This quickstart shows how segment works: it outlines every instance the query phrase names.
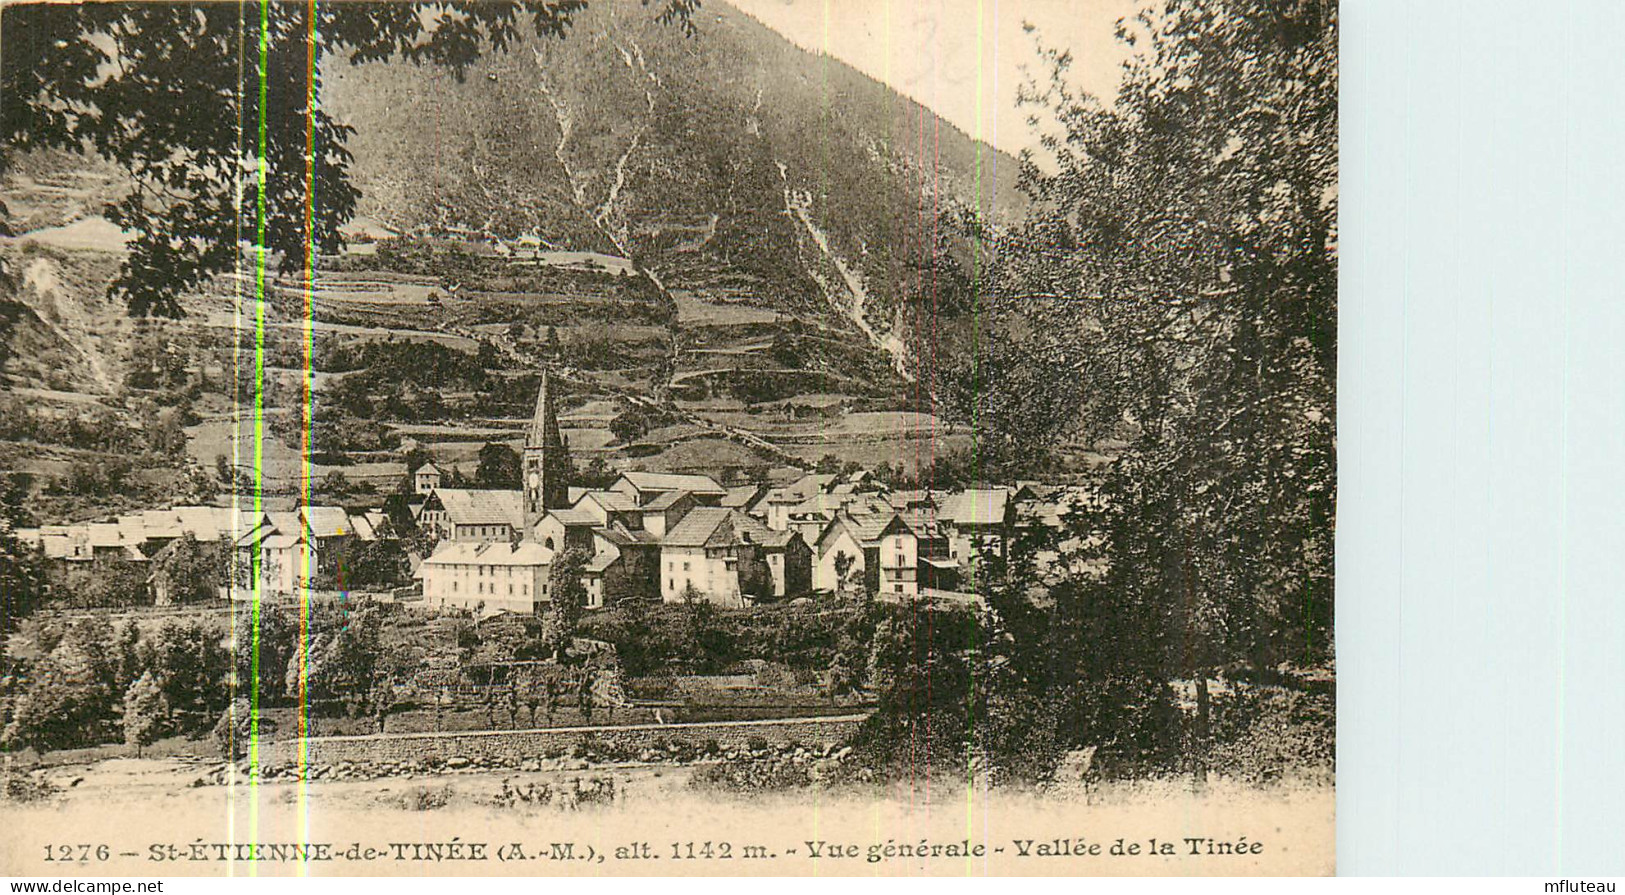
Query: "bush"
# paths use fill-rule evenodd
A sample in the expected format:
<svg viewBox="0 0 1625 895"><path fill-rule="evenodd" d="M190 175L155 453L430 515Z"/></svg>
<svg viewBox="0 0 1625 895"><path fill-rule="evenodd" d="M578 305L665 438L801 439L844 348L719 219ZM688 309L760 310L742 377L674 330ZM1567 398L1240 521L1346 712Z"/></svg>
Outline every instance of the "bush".
<svg viewBox="0 0 1625 895"><path fill-rule="evenodd" d="M767 791L805 788L814 782L811 762L796 763L781 756L724 762L708 765L696 772L690 779L690 787L752 794Z"/></svg>
<svg viewBox="0 0 1625 895"><path fill-rule="evenodd" d="M1291 778L1331 779L1335 761L1335 709L1332 695L1309 693L1279 687L1233 684L1233 692L1213 700L1211 742L1207 756L1207 766L1249 784L1263 784Z"/></svg>
<svg viewBox="0 0 1625 895"><path fill-rule="evenodd" d="M8 765L3 772L3 785L0 785L0 797L7 801L17 803L28 803L46 800L58 793L59 789L44 776L13 768Z"/></svg>
<svg viewBox="0 0 1625 895"><path fill-rule="evenodd" d="M446 807L451 801L452 791L450 785L444 785L437 787L416 787L402 794L400 801L402 807L409 811L425 811L434 810Z"/></svg>

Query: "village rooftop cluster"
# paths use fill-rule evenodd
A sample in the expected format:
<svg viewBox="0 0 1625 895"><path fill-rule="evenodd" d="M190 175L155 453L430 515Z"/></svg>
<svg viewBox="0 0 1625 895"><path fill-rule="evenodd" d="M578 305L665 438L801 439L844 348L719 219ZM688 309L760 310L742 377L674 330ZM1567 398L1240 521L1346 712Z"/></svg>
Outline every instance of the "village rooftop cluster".
<svg viewBox="0 0 1625 895"><path fill-rule="evenodd" d="M602 490L575 487L547 376L543 374L522 454L522 488L514 490L445 487L433 461L411 471L412 492L406 502L421 543L433 544L422 556L407 549L413 585L390 590L388 598L437 611L537 614L550 602L550 570L563 552L577 553L588 610L629 603L704 601L727 609L833 593L866 593L882 599L973 600L978 567L987 557L1004 558L1021 529L1037 525L1058 529L1062 515L1085 499L1078 489L1026 484L961 490L892 490L866 472L810 473L778 488L759 483L725 487L708 475L627 471ZM319 589L345 590L345 545L399 539L382 511L307 505L284 511L255 512L239 507L183 506L124 515L114 520L18 530L47 559L70 565L93 561L145 563L155 604L171 603L168 561L183 543L220 555L223 580L210 583L231 600L280 599Z"/></svg>

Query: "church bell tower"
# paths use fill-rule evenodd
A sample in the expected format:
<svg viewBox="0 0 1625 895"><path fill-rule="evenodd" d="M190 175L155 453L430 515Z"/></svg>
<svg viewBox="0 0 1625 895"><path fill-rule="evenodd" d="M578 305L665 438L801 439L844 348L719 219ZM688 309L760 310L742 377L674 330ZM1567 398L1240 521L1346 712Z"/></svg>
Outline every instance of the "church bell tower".
<svg viewBox="0 0 1625 895"><path fill-rule="evenodd" d="M553 397L550 391L548 373L544 370L522 457L525 537L530 537L536 525L548 510L568 507L568 478L570 467L566 446L559 428Z"/></svg>

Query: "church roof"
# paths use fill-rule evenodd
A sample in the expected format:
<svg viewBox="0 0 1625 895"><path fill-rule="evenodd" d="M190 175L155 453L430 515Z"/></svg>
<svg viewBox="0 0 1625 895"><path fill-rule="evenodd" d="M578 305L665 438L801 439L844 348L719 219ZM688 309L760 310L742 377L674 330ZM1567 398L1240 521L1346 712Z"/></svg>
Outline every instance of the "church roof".
<svg viewBox="0 0 1625 895"><path fill-rule="evenodd" d="M527 435L526 446L553 448L561 446L562 442L559 429L554 400L550 390L549 375L547 371L543 370L532 419Z"/></svg>

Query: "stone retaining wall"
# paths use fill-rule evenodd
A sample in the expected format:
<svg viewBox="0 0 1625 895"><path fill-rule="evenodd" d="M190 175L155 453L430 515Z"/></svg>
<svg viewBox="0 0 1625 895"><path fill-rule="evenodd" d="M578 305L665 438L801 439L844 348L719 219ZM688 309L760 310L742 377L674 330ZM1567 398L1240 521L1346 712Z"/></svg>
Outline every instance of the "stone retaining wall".
<svg viewBox="0 0 1625 895"><path fill-rule="evenodd" d="M611 750L640 751L661 742L684 743L700 748L714 740L723 750L742 749L758 738L773 746L796 742L810 747L835 746L850 738L866 715L770 720L487 731L397 734L308 738L304 741L308 765L449 761L458 757L476 763L513 764L555 753L566 753L577 744L591 740ZM287 740L266 744L259 753L262 764L291 764L297 759L300 740Z"/></svg>

